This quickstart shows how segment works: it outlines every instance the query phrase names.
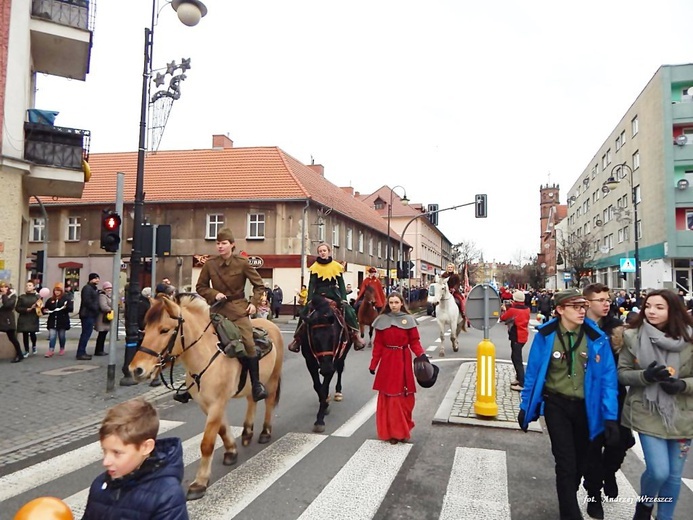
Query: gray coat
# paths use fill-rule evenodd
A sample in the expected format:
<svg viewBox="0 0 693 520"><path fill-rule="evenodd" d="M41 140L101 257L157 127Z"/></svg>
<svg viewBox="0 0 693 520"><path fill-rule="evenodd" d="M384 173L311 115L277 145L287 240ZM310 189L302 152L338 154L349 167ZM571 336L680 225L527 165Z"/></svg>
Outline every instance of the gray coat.
<svg viewBox="0 0 693 520"><path fill-rule="evenodd" d="M648 383L644 378L644 367L640 367L637 361L637 336L638 330L631 329L624 332L624 346L619 355L618 372L618 378L620 383L629 387L621 418L621 424L635 431L659 438L668 439L693 438L693 345L688 344L680 354L680 365L678 377L685 380L687 386L685 391L675 396L678 411L675 423L675 430L670 432L666 431L661 417L656 410L650 411L644 403L644 390L647 385L656 383Z"/></svg>
<svg viewBox="0 0 693 520"><path fill-rule="evenodd" d="M94 328L97 332L105 332L110 331L111 323L104 321L104 317L109 311L113 309L112 302L112 297L104 292L100 291L98 295L99 310L99 314L97 318L95 323Z"/></svg>
<svg viewBox="0 0 693 520"><path fill-rule="evenodd" d="M15 308L18 314L17 327L17 332L39 332L39 316L36 312L36 309L31 307L41 298L37 293L26 293L19 296Z"/></svg>

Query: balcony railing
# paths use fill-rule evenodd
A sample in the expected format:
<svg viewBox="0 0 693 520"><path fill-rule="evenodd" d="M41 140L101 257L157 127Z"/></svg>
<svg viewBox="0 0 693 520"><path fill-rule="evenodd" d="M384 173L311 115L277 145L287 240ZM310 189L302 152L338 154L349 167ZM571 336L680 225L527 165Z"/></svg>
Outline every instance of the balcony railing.
<svg viewBox="0 0 693 520"><path fill-rule="evenodd" d="M90 131L86 130L67 128L38 123L24 122L25 139L24 158L36 164L61 168L79 170L83 168L82 161L88 161L89 153Z"/></svg>
<svg viewBox="0 0 693 520"><path fill-rule="evenodd" d="M95 20L95 0L32 0L32 16L60 24L77 28L88 30L93 32Z"/></svg>

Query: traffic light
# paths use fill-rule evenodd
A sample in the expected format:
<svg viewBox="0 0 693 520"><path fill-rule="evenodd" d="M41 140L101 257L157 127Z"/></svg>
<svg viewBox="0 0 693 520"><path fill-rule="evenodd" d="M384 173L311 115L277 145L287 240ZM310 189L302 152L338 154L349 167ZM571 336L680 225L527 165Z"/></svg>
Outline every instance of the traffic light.
<svg viewBox="0 0 693 520"><path fill-rule="evenodd" d="M44 271L44 250L40 250L31 253L30 270L32 278L37 278L41 279Z"/></svg>
<svg viewBox="0 0 693 520"><path fill-rule="evenodd" d="M121 241L120 234L120 229L122 221L119 214L112 210L103 210L103 213L101 223L101 248L109 252L117 252Z"/></svg>
<svg viewBox="0 0 693 520"><path fill-rule="evenodd" d="M622 271L619 275L619 277L625 281L627 281L627 273L623 272Z"/></svg>
<svg viewBox="0 0 693 520"><path fill-rule="evenodd" d="M476 194L475 197L475 218L487 218L487 194Z"/></svg>

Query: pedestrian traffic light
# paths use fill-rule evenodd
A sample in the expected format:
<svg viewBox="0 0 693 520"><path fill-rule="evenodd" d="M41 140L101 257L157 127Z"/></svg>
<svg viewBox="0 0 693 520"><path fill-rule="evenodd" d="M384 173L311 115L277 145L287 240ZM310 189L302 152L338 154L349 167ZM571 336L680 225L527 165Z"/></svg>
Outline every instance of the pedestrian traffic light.
<svg viewBox="0 0 693 520"><path fill-rule="evenodd" d="M619 277L625 281L627 281L627 274L625 272L621 272L619 275Z"/></svg>
<svg viewBox="0 0 693 520"><path fill-rule="evenodd" d="M112 210L103 210L103 213L101 223L101 248L109 252L117 252L121 241L120 234L120 229L122 220L119 214Z"/></svg>
<svg viewBox="0 0 693 520"><path fill-rule="evenodd" d="M476 194L475 197L475 218L487 218L487 194Z"/></svg>

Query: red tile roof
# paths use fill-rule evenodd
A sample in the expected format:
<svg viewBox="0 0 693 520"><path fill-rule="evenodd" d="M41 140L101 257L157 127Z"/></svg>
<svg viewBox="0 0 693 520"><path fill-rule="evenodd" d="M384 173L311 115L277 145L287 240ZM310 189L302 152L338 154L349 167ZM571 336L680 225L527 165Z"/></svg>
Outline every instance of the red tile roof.
<svg viewBox="0 0 693 520"><path fill-rule="evenodd" d="M333 184L323 176L276 147L253 147L200 150L162 151L146 154L144 179L145 203L169 203L215 201L303 201L308 199L387 235L387 223L372 207ZM81 199L57 198L46 203L52 205L85 205L113 203L115 199L116 172L125 172L124 197L127 204L133 202L136 182L137 152L92 154L89 160L92 176L85 188ZM399 239L398 235L392 231L393 238Z"/></svg>

